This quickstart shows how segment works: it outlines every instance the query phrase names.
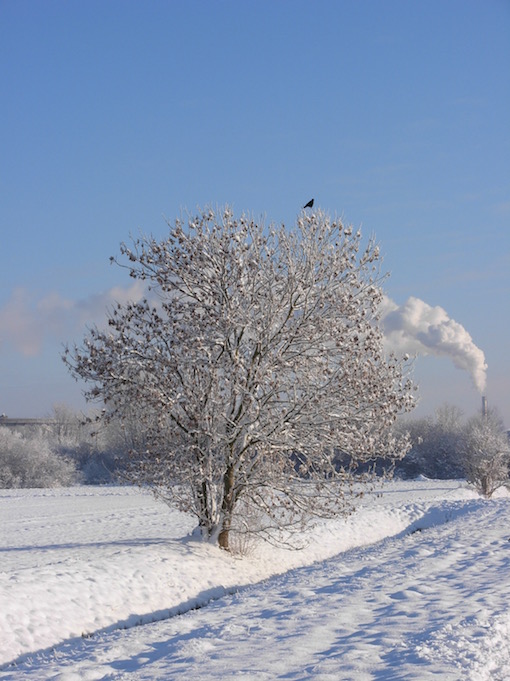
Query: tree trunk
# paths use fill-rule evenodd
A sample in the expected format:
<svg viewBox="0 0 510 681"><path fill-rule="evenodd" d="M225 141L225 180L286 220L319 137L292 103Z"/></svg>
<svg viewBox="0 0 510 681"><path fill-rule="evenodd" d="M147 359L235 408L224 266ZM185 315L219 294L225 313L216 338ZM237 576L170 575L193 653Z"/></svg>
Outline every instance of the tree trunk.
<svg viewBox="0 0 510 681"><path fill-rule="evenodd" d="M224 491L222 505L222 514L223 520L221 530L218 536L218 543L221 548L228 551L230 550L229 541L229 534L230 530L234 504L234 485L235 479L233 466L229 464L224 476Z"/></svg>
<svg viewBox="0 0 510 681"><path fill-rule="evenodd" d="M221 531L218 536L218 541L219 547L227 551L230 551L229 541L230 523L224 522Z"/></svg>
<svg viewBox="0 0 510 681"><path fill-rule="evenodd" d="M205 479L198 488L197 495L198 500L200 507L200 525L210 528L211 524L211 519L209 509L208 488Z"/></svg>

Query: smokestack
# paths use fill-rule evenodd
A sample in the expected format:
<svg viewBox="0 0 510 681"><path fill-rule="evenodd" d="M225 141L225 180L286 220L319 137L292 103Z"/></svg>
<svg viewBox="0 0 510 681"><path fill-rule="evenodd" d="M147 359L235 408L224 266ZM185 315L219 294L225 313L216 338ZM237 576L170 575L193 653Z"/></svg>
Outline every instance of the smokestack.
<svg viewBox="0 0 510 681"><path fill-rule="evenodd" d="M488 408L487 397L483 396L482 397L482 416L485 420L487 418L488 414Z"/></svg>

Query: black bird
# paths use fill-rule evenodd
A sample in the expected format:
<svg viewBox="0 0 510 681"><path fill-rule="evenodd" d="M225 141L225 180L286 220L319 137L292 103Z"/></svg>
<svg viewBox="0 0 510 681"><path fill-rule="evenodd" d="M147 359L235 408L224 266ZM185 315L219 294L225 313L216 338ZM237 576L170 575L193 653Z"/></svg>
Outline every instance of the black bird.
<svg viewBox="0 0 510 681"><path fill-rule="evenodd" d="M303 209L310 208L312 208L314 204L314 199L313 197L310 201L303 206Z"/></svg>

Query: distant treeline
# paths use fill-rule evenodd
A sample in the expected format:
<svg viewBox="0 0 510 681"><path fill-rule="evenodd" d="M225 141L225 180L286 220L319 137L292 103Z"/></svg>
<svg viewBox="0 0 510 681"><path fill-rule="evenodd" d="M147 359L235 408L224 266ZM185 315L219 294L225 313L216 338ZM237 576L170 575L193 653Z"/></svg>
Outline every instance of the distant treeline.
<svg viewBox="0 0 510 681"><path fill-rule="evenodd" d="M55 406L53 415L45 419L17 418L0 417L0 487L42 487L79 484L106 484L120 481L129 459L129 452L144 444L143 432L135 417L128 423L109 422L100 426L93 413L86 416L63 405ZM502 421L494 411L465 420L461 411L454 406L446 405L438 409L434 417L399 421L395 427L396 433L408 432L412 446L407 455L396 463L394 474L400 478L413 478L421 475L435 479L453 479L466 478L475 484L481 492L489 496L495 488L507 482L510 460L510 433L504 430ZM377 460L374 465L377 471Z"/></svg>

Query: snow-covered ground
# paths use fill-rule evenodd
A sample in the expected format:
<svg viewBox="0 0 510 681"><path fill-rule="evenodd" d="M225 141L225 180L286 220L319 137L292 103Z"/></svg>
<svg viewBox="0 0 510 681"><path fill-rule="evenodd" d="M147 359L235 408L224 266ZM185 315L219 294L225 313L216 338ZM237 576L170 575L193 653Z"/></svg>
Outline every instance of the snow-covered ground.
<svg viewBox="0 0 510 681"><path fill-rule="evenodd" d="M357 511L348 518L321 523L303 551L288 551L263 545L240 559L188 537L194 521L137 490L119 487L0 491L0 678L61 681L187 679L299 680L310 679L344 681L419 679L506 681L510 676L510 499L506 493L486 502L460 482L431 481L393 482L385 484L381 495L365 497Z"/></svg>

